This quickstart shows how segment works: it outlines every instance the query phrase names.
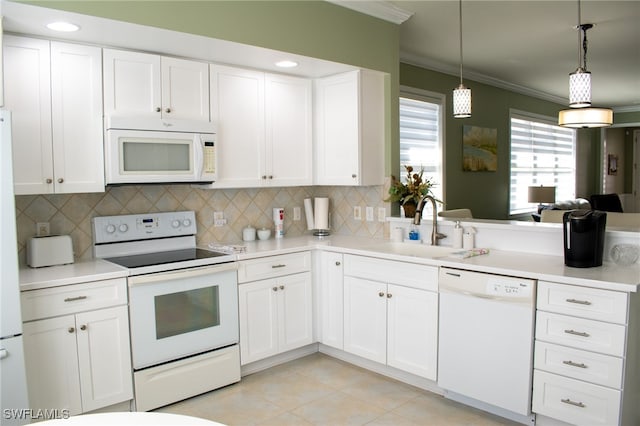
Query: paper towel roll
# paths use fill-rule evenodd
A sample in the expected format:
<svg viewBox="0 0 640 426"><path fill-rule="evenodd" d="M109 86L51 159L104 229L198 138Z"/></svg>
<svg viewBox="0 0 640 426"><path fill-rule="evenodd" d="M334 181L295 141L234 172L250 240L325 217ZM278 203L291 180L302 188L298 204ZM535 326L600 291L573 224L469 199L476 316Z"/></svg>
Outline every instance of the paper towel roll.
<svg viewBox="0 0 640 426"><path fill-rule="evenodd" d="M305 213L307 225L307 230L311 230L315 229L314 226L314 214L312 204L312 202L310 198L306 198L305 200L304 198L304 203Z"/></svg>
<svg viewBox="0 0 640 426"><path fill-rule="evenodd" d="M328 217L329 205L329 199L325 197L315 198L314 203L314 229L325 230L329 229Z"/></svg>

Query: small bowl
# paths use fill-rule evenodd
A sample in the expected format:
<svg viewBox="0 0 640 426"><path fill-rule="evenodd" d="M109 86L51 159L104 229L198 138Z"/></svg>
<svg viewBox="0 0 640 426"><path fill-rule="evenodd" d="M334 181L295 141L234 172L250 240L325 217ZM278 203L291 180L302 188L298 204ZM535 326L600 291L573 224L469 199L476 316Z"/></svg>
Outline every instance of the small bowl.
<svg viewBox="0 0 640 426"><path fill-rule="evenodd" d="M271 234L271 230L267 228L260 228L262 229L258 229L257 233L259 241L260 240L266 240L270 238Z"/></svg>

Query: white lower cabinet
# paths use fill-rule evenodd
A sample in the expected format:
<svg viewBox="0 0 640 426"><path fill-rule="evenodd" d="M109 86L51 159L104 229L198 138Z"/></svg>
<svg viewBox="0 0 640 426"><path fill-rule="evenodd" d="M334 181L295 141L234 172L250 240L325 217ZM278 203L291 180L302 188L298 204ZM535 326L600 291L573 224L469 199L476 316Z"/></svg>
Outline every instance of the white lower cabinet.
<svg viewBox="0 0 640 426"><path fill-rule="evenodd" d="M297 265L300 258L298 254L275 256L241 263L239 271L239 307L241 364L243 365L256 361L313 343L313 335L312 284L310 268L310 252L303 253L309 271L283 275L291 264ZM265 268L271 264L273 278L255 280L252 271L259 277L265 277Z"/></svg>
<svg viewBox="0 0 640 426"><path fill-rule="evenodd" d="M420 265L376 259L359 256L345 255L344 298L344 351L432 380L436 380L437 362L438 301L437 288L437 268Z"/></svg>
<svg viewBox="0 0 640 426"><path fill-rule="evenodd" d="M128 313L126 305L121 298L119 305L29 321L23 324L23 331L30 405L34 409L68 409L71 415L83 413L132 399L133 393L130 354ZM22 303L27 306L26 312L46 311L48 306L58 304L58 300L71 306L77 303L79 311L89 297L83 294L83 284L23 292ZM123 279L104 281L118 290L113 291L122 294L126 304L126 283ZM74 287L80 296L69 297L69 287ZM65 311L74 311L68 307ZM110 299L106 304L113 303ZM90 288L86 294L91 294Z"/></svg>
<svg viewBox="0 0 640 426"><path fill-rule="evenodd" d="M320 251L318 254L318 265L313 265L319 281L318 292L320 301L319 306L319 341L323 344L342 350L344 330L343 319L344 305L343 301L344 297L343 276L343 254L339 253Z"/></svg>
<svg viewBox="0 0 640 426"><path fill-rule="evenodd" d="M630 296L626 293L546 282L540 282L538 287L532 412L575 425L616 425L637 424L638 417L637 400L630 405L623 400L623 391L630 394L637 390L637 367L625 360L629 355L628 348L630 342L637 341L636 337L628 334L627 326Z"/></svg>

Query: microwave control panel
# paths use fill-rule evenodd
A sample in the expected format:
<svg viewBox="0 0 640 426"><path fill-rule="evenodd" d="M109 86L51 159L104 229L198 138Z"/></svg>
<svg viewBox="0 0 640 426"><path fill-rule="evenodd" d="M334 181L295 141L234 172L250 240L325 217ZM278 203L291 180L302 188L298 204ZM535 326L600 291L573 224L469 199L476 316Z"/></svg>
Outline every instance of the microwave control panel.
<svg viewBox="0 0 640 426"><path fill-rule="evenodd" d="M211 177L215 180L217 173L217 149L216 142L212 140L206 140L206 139L202 141L203 147L203 175L206 175L207 177Z"/></svg>

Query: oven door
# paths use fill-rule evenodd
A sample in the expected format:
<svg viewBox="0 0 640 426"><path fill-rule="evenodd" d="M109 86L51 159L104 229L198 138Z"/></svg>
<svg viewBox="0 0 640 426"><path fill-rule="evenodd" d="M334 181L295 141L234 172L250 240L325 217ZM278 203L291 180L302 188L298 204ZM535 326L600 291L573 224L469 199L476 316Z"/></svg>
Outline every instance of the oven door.
<svg viewBox="0 0 640 426"><path fill-rule="evenodd" d="M238 343L239 339L237 276L237 263L226 264L129 277L129 292L131 337L134 369L139 369Z"/></svg>

